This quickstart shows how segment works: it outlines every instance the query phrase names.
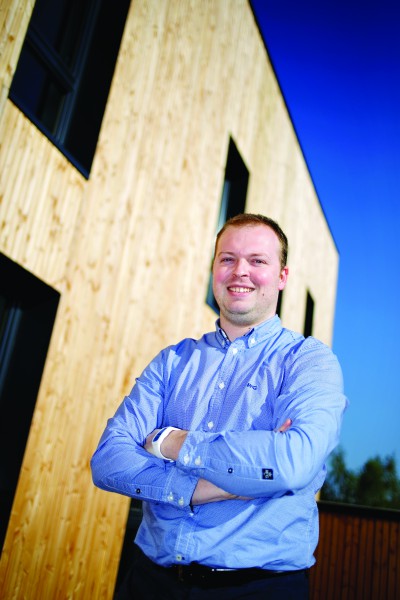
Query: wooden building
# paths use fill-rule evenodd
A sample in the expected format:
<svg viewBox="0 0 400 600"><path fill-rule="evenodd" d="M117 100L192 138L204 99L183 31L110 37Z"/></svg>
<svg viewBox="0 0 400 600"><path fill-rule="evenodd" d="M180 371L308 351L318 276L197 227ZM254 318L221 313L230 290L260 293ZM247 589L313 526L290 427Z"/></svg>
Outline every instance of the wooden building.
<svg viewBox="0 0 400 600"><path fill-rule="evenodd" d="M115 53L115 71L102 54L104 44L79 55L79 61L91 55L91 68L68 69L67 59L62 60L44 39L46 13L38 10L64 4L37 0L36 22L31 21L34 0L2 0L0 10L0 289L2 333L11 313L27 325L14 353L8 348L8 370L2 373L8 383L2 389L3 438L7 443L1 453L1 496L9 498L10 510L3 509L4 543L0 569L0 598L52 599L112 598L130 500L93 487L88 464L105 424L144 366L161 348L186 336L196 337L213 328L216 314L206 301L213 244L219 219L223 220L227 193L237 171L242 174L237 189L247 212L261 212L277 220L289 237L290 282L284 293L280 313L286 326L303 332L307 312L309 329L327 344L331 343L338 261L338 255L248 0L135 0L117 3L120 21L116 24L107 16L110 0L65 3L71 7L90 7L82 16L94 41L97 13L115 33L110 51ZM111 77L99 121L98 95L85 78L107 65ZM81 120L73 123L72 116L81 91L86 93ZM40 90L31 61L43 60L35 66L47 70ZM97 116L98 137L84 128ZM71 26L57 14L60 31ZM45 106L41 93L47 91Z"/></svg>

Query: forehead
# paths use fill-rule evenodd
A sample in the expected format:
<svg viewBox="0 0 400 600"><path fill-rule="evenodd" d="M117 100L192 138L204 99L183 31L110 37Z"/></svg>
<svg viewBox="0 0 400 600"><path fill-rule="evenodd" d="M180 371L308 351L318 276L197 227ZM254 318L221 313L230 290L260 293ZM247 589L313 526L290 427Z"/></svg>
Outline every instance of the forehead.
<svg viewBox="0 0 400 600"><path fill-rule="evenodd" d="M262 224L248 225L238 227L230 226L223 232L218 242L217 249L217 253L224 252L233 252L248 253L252 254L265 253L269 254L274 251L279 255L280 251L280 242L275 232L269 226Z"/></svg>

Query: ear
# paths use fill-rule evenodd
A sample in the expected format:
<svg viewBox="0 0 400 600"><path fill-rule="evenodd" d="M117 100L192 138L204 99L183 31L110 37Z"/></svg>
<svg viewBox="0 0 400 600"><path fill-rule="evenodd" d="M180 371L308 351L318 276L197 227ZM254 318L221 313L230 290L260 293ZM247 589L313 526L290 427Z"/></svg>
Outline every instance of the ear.
<svg viewBox="0 0 400 600"><path fill-rule="evenodd" d="M285 266L281 271L279 278L279 290L281 291L285 288L287 281L289 273L289 270L287 266Z"/></svg>

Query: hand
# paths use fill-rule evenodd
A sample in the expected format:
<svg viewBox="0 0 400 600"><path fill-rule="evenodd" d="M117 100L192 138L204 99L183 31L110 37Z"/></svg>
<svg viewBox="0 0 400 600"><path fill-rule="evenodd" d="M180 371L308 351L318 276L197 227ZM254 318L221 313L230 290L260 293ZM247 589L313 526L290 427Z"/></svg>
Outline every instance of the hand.
<svg viewBox="0 0 400 600"><path fill-rule="evenodd" d="M292 423L292 421L289 417L288 419L286 419L282 426L277 429L273 430L276 432L285 433L290 427Z"/></svg>
<svg viewBox="0 0 400 600"><path fill-rule="evenodd" d="M251 500L251 498L245 497L240 496L232 494L220 488L208 481L204 479L199 479L196 487L192 497L191 504L194 506L212 502L216 502L224 500L233 500L237 499L242 500Z"/></svg>

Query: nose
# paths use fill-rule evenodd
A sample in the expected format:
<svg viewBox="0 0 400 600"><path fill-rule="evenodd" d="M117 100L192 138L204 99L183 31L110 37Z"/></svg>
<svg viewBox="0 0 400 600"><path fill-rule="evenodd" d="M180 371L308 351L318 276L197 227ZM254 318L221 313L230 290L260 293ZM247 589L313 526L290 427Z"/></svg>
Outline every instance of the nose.
<svg viewBox="0 0 400 600"><path fill-rule="evenodd" d="M235 266L234 275L238 277L242 277L250 275L249 274L248 264L246 260L247 259L241 258L243 259L238 259Z"/></svg>

